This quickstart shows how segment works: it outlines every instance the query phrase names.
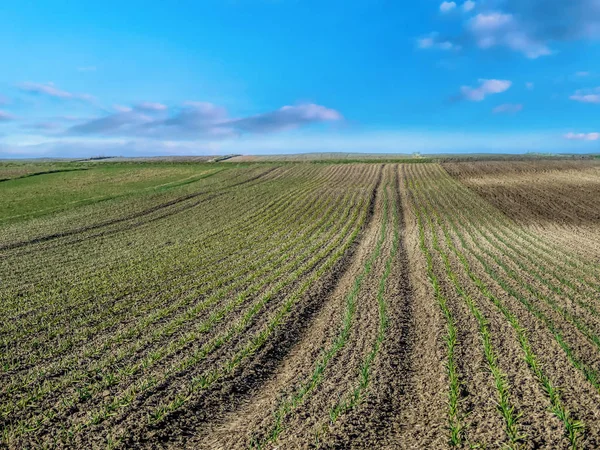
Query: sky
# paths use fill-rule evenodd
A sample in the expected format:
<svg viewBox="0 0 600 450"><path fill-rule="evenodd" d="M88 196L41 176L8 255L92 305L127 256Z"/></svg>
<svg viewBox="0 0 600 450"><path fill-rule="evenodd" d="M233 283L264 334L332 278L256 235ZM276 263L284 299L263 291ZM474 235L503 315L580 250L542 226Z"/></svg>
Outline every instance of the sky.
<svg viewBox="0 0 600 450"><path fill-rule="evenodd" d="M97 1L1 0L0 11L0 158L243 154L276 154L310 152L438 153L489 152L514 153L541 152L600 153L600 0L297 0Z"/></svg>

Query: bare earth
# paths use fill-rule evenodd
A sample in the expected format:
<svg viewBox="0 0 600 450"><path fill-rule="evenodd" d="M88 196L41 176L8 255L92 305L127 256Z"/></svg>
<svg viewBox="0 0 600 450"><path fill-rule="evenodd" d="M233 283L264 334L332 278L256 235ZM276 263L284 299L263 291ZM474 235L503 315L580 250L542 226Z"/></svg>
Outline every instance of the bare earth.
<svg viewBox="0 0 600 450"><path fill-rule="evenodd" d="M0 222L1 335L0 416L1 448L154 448L225 449L263 448L400 449L600 449L600 162L552 161L332 164L275 163L222 170L177 187L138 197L117 198L15 222Z"/></svg>

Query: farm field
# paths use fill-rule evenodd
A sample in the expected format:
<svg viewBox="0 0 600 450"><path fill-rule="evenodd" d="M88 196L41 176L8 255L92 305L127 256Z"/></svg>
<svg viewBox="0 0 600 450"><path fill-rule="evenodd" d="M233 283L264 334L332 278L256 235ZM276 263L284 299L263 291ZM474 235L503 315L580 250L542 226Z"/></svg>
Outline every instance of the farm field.
<svg viewBox="0 0 600 450"><path fill-rule="evenodd" d="M235 157L223 162L144 161L32 163L0 167L0 270L0 448L89 448L292 449L296 448L483 449L600 449L600 162L564 160L434 162L430 160L359 163L263 162Z"/></svg>

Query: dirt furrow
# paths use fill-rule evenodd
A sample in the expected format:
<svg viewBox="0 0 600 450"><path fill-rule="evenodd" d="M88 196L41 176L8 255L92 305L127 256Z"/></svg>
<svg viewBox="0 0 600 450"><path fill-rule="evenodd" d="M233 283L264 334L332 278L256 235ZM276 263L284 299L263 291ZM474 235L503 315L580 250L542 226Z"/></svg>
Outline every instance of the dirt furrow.
<svg viewBox="0 0 600 450"><path fill-rule="evenodd" d="M382 185L382 194L380 206L380 215L375 216L380 225L385 227L375 248L364 268L362 281L355 300L355 309L352 315L352 323L348 325L348 301L345 309L342 329L348 329L348 337L324 369L322 376L296 409L286 425L287 431L281 434L281 438L274 445L297 447L330 446L338 433L338 420L343 420L363 398L368 397L372 388L370 368L365 365L370 353L376 344L382 311L378 308L378 291L380 282L386 269L386 261L392 252L395 227L393 209L396 202L394 184L396 180L391 166L386 166L386 173ZM370 263L370 271L365 272ZM361 382L367 383L361 388Z"/></svg>
<svg viewBox="0 0 600 450"><path fill-rule="evenodd" d="M566 406L572 413L576 417L583 421L586 427L583 439L583 448L595 448L598 444L598 409L595 405L599 394L585 379L582 373L574 368L556 340L547 328L521 304L515 298L510 295L489 276L479 260L475 258L471 248L466 248L466 256L472 266L496 297L500 299L518 319L522 326L529 331L532 348L539 358L549 377L557 386L561 387L560 393ZM571 341L577 349L581 346L579 341L573 337ZM553 448L548 443L541 448ZM554 319L560 322L560 317Z"/></svg>
<svg viewBox="0 0 600 450"><path fill-rule="evenodd" d="M419 291L427 284L417 283L415 288L414 280L421 276L421 272L410 268L418 267L419 249L412 245L417 254L407 251L414 235L414 224L410 224L410 213L400 192L403 181L398 167L395 174L394 188L398 211L397 217L399 233L398 252L393 262L390 274L386 281L384 297L388 305L388 327L379 352L375 360L367 393L354 409L344 416L331 428L329 437L321 443L321 448L414 448L420 444L438 448L444 445L445 436L442 398L435 390L435 382L439 383L443 377L438 345L435 341L436 333L431 333L432 322L437 319L432 298ZM430 408L435 404L439 407L434 413Z"/></svg>
<svg viewBox="0 0 600 450"><path fill-rule="evenodd" d="M346 261L343 275L337 281L334 289L326 296L321 298L319 311L310 322L302 324L303 331L298 341L291 349L287 356L270 376L261 389L248 398L235 409L223 415L216 422L203 424L197 431L197 435L188 443L192 448L244 448L249 445L254 437L267 430L272 423L273 415L282 396L292 386L300 380L309 376L314 362L320 357L322 349L333 340L337 329L330 325L341 322L345 297L369 256L376 242L380 224L381 206L379 201L374 198L374 205L371 218L363 233L359 244L355 249L351 260Z"/></svg>

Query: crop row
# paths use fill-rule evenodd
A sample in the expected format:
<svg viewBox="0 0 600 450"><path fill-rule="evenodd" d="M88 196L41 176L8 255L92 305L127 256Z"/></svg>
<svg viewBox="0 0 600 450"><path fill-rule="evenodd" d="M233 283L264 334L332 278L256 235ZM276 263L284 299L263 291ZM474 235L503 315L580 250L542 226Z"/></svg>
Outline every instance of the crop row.
<svg viewBox="0 0 600 450"><path fill-rule="evenodd" d="M151 342L160 343L163 338L169 338L177 333L181 334L183 324L191 324L211 305L222 305L218 302L226 298L227 289L220 289L204 299L171 322L164 323L166 316L163 311L170 309L171 305L164 309L156 311L151 317L137 324L134 329L130 329L123 333L119 333L101 345L96 341L91 348L94 354L84 354L86 359L96 355L100 356L108 350L113 350L106 357L96 362L89 370L87 376L93 373L103 372L105 367L116 365L122 366L124 355L141 355L135 350L149 346ZM324 226L325 219L327 219L325 226L331 228L333 223L340 216L336 214L329 216L329 209L320 221L283 247L283 255L272 264L267 266L266 272L252 272L249 277L240 280L238 284L247 286L245 290L226 302L217 310L205 315L212 323L223 320L234 307L242 304L246 299L259 292L261 287L273 282L277 279L278 274L285 273L301 260L304 254L310 255L312 251L320 245L321 240L309 248L308 246L303 249L293 245L300 242L306 245L311 242L311 234ZM39 377L52 377L56 385L58 381L55 374L68 372L72 382L74 374L71 370L77 366L82 367L81 353L59 361L61 363L50 372L46 367ZM144 335L143 331L160 319L163 321L163 325L148 335ZM132 344L116 352L115 344L125 339ZM16 393L11 391L11 387L17 386L20 380L16 380L7 387L7 391L14 397ZM348 216L352 201L350 201L339 221ZM296 259L281 266L290 256L290 251L295 252ZM208 333L208 328L205 323L197 327ZM115 375L105 375L115 383ZM267 273L271 274L264 280L260 278ZM20 388L28 389L33 387L29 384ZM326 234L323 239L328 239Z"/></svg>
<svg viewBox="0 0 600 450"><path fill-rule="evenodd" d="M322 381L329 362L342 350L347 343L350 335L356 308L356 301L362 286L364 279L368 276L381 252L382 246L386 236L388 217L388 199L386 190L384 201L384 210L379 237L373 250L362 271L355 280L345 302L345 311L342 317L342 322L334 340L328 348L321 351L322 355L315 365L313 370L306 379L298 383L291 394L281 400L274 415L274 422L264 438L260 440L253 438L252 443L253 447L261 448L270 443L275 442L284 430L284 424L286 419L296 408L300 406L313 391L317 389Z"/></svg>
<svg viewBox="0 0 600 450"><path fill-rule="evenodd" d="M2 391L14 400L3 402L5 439L13 441L32 433L36 435L54 428L57 423L66 425L64 439L85 425L92 426L114 416L115 411L127 415L127 406L136 398L146 398L155 385L166 384L190 370L202 371L202 361L211 355L211 361L222 360L224 365L214 366L204 378L211 379L229 373L244 359L257 351L269 337L259 324L268 319L271 332L281 324L286 314L318 277L342 256L364 220L366 186L373 181L372 170L363 170L345 186L332 183L331 174L316 182L306 177L292 196L276 195L277 203L272 215L265 218L249 212L256 222L252 225L269 238L261 245L251 241L254 235L232 234L238 241L216 260L213 269L214 278L197 287L181 286L164 277L167 284L163 298L177 300L160 306L160 298L145 295L124 297L124 302L139 303L146 316L137 316L131 321L127 314L113 323L126 325L126 329L105 327L106 316L100 309L84 319L81 335L64 330L73 343L54 352L55 363L37 366L42 359L30 359L31 368ZM230 257L252 247L259 264L247 264ZM78 348L74 345L90 336L93 344ZM225 272L231 270L237 275L219 283ZM275 194L276 182L271 186L265 180L264 188ZM96 332L109 338L103 342L96 337ZM210 266L204 261L197 266L203 270ZM168 220L174 226L183 216ZM109 298L115 292L108 289L104 295ZM90 362L81 367L81 356ZM216 250L213 246L208 253L213 257ZM195 212L191 210L184 215L189 218ZM103 393L108 390L112 394L106 398ZM58 308L56 318L64 312ZM74 304L81 307L82 299ZM179 283L192 277L183 277ZM149 296L153 301L144 303Z"/></svg>
<svg viewBox="0 0 600 450"><path fill-rule="evenodd" d="M202 280L202 290L193 290L180 282L186 278L179 276L171 276L171 271L158 279L156 284L152 286L153 290L159 291L161 295L153 302L147 308L130 295L119 299L119 303L130 307L134 304L138 313L146 309L153 310L160 302L162 297L179 298L184 293L180 290L186 288L185 296L189 298L200 295L208 289L220 287L214 283L225 284L227 280L223 275L228 272L234 273L238 277L243 274L236 272L236 267L228 264L224 256L237 261L249 270L252 270L252 259L248 260L243 258L245 252L252 257L260 247L254 238L252 247L248 247L247 240L239 242L236 248L228 253L224 251L216 254L219 260L219 270L213 269L215 260L211 261L204 261L204 272L186 270ZM70 296L74 300L78 300L78 304L65 308L64 302L54 302L47 313L42 316L33 316L32 321L37 328L33 329L27 325L27 320L20 319L20 328L23 334L38 337L42 327L48 328L55 322L60 325L56 320L62 318L55 315L52 322L47 321L55 304L59 312L64 316L68 314L69 322L69 327L61 330L62 334L69 333L70 340L75 338L71 330L79 330L87 335L94 335L99 331L87 326L91 322L96 322L101 326L110 327L110 322L116 323L119 319L117 305L113 302L110 309L106 310L98 297L98 291L94 299L94 305L98 307L98 311L110 317L111 320L107 322L103 317L96 317L86 306L86 298L76 292L70 291ZM261 229L274 238L278 237L276 231L280 233L284 232L289 235L294 230L285 227L293 208L285 208L286 214L279 214L276 221L268 222L268 227ZM145 288L135 293L138 298L152 298L152 292L147 287L148 283L146 279ZM291 207L297 207L305 214L316 213L316 210L295 204ZM85 322L78 322L77 311L78 307L85 312L84 318ZM311 197L302 195L306 202L312 202ZM11 337L18 337L16 332L6 333ZM61 337L55 331L51 337ZM199 257L190 252L193 260ZM266 243L273 243L277 239L270 239ZM160 283L161 278L169 281ZM145 272L141 270L140 275L144 276ZM180 289L179 293L171 288ZM290 206L287 202L283 207ZM113 291L114 296L120 295ZM235 279L229 276L229 280ZM233 256L238 254L239 258ZM19 342L21 346L24 342ZM29 357L33 356L30 352Z"/></svg>
<svg viewBox="0 0 600 450"><path fill-rule="evenodd" d="M448 255L453 253L457 258L465 273L482 295L494 304L514 329L526 363L548 399L553 412L565 425L565 434L568 438L572 448L577 448L583 431L583 426L581 422L573 418L562 402L559 391L540 365L528 338L528 332L519 322L518 318L502 300L493 293L493 289L481 280L469 261L469 256L473 257L483 265L483 269L507 293L522 300L527 301L508 286L499 275L476 250L467 243L461 229L467 230L467 234L480 221L485 220L481 210L470 209L465 202L457 204L460 200L470 200L464 196L448 195L451 191L444 178L427 173L422 169L417 169L411 175L409 183L415 193L415 211L426 216L433 237L438 233L443 234L447 250L441 250L434 237L434 245L439 251L446 267L447 276L466 300L471 304L470 308L479 322L485 348L490 337L489 332L484 333L483 325L487 325L484 317L471 306L477 308L472 298L468 298L465 290L460 284L459 278L453 275ZM516 420L519 416L507 404L503 407L503 399L507 388L506 377L490 368L491 372L495 379L499 397L498 406L505 419L507 433L510 441L515 443L528 437L519 434ZM488 250L483 248L476 235L470 234L471 240L482 254ZM496 358L486 347L485 352L488 364L495 363ZM529 302L529 310L538 318L546 318ZM479 239L485 241L485 234L481 233ZM488 223L486 229L493 229L492 225ZM511 256L503 250L503 257ZM458 239L458 246L453 240ZM495 262L502 262L500 258Z"/></svg>
<svg viewBox="0 0 600 450"><path fill-rule="evenodd" d="M499 284L507 294L517 300L546 325L568 357L574 367L581 371L590 384L598 390L600 378L598 372L593 368L593 364L586 363L578 353L577 348L581 349L581 343L580 336L586 338L592 346L598 348L598 335L586 324L589 314L573 309L574 304L562 306L568 298L558 295L555 289L547 289L548 294L544 294L545 283L529 283L523 279L521 274L526 274L533 269L523 266L523 261L518 259L509 251L497 244L490 242L485 233L474 225L465 220L469 226L465 228L475 247L478 251L473 254L484 267L489 276ZM492 253L484 247L483 242L498 250L500 255ZM593 357L596 362L595 352L591 349L584 354L586 358ZM506 265L511 261L515 261L518 271ZM531 302L532 296L540 302ZM479 240L473 229L480 234ZM452 201L448 197L442 200ZM438 203L438 208L443 207ZM493 267L499 267L500 271Z"/></svg>

